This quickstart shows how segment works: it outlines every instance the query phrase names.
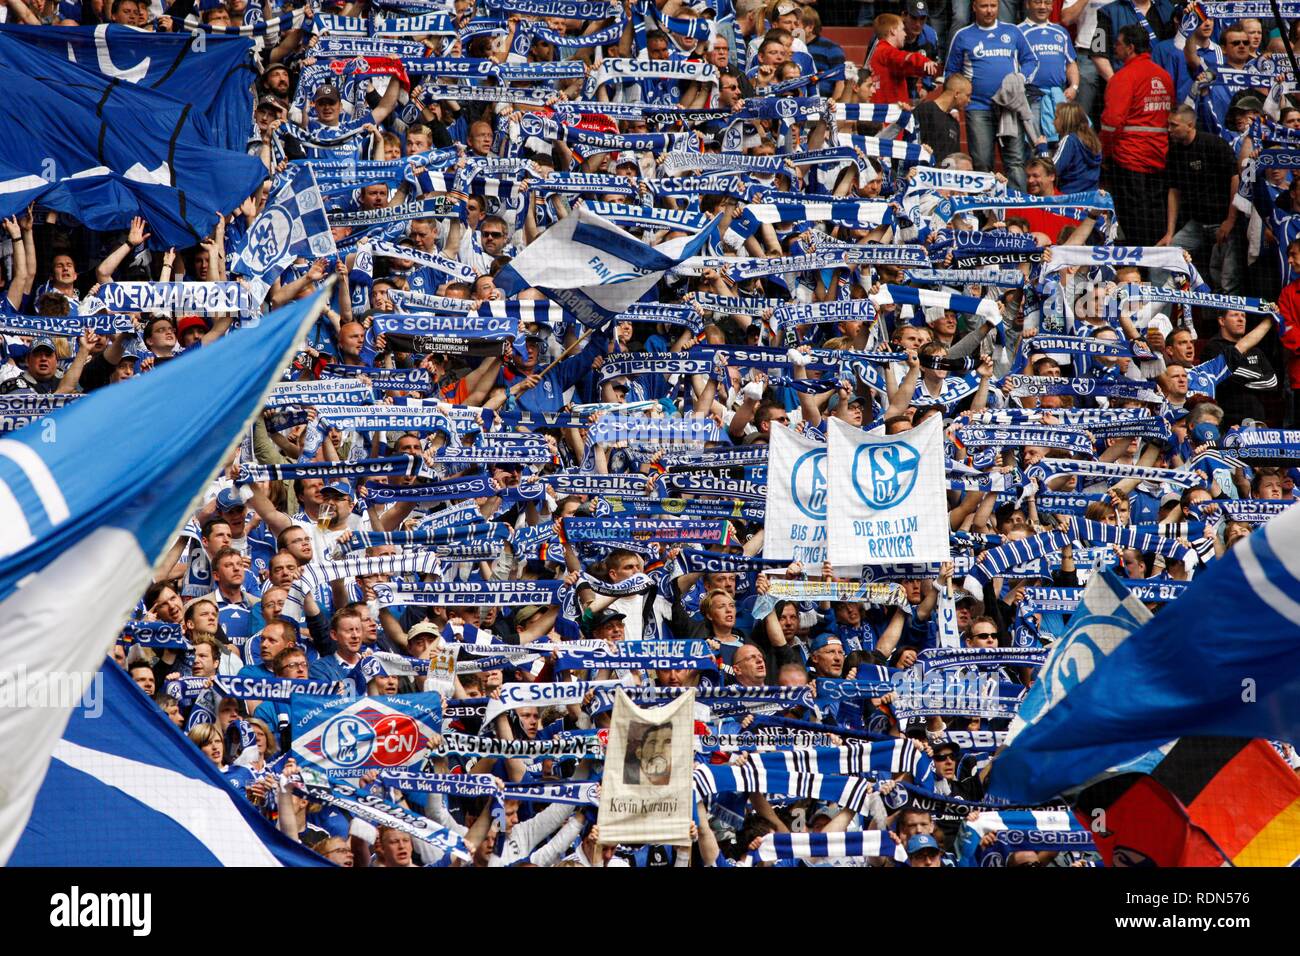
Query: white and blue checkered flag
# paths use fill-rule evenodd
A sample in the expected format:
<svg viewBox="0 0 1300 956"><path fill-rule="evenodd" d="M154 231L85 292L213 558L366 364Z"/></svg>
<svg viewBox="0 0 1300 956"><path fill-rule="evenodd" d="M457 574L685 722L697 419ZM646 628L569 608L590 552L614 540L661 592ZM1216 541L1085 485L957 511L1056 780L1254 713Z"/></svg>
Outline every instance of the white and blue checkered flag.
<svg viewBox="0 0 1300 956"><path fill-rule="evenodd" d="M56 707L23 702L0 710L0 865L8 858L24 828L71 710L101 665L106 652L152 578L153 568L198 506L211 479L226 461L324 306L328 291L274 312L274 320L245 329L138 378L94 393L0 439L0 656L9 674L25 674L29 686L56 683L65 688Z"/></svg>
<svg viewBox="0 0 1300 956"><path fill-rule="evenodd" d="M293 168L270 197L265 208L249 229L242 247L236 251L230 272L249 277L249 290L259 301L265 298L272 284L297 257L315 259L336 255L337 251L314 172L309 165L303 164Z"/></svg>

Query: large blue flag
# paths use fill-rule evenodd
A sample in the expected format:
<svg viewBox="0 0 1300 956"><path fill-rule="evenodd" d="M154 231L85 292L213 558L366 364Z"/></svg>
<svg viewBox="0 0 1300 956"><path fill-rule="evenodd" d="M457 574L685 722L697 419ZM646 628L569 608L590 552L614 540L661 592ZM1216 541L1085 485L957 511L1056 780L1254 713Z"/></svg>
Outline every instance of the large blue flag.
<svg viewBox="0 0 1300 956"><path fill-rule="evenodd" d="M12 31L0 31L0 78L15 95L0 98L0 122L7 134L0 138L0 216L16 215L35 199L50 208L69 214L90 228L103 231L126 227L134 215L145 218L152 232L151 244L159 248L192 246L212 232L219 216L230 212L259 187L267 172L257 158L221 148L208 120L192 104L139 84L125 83L109 75L89 71L59 55L19 39Z"/></svg>
<svg viewBox="0 0 1300 956"><path fill-rule="evenodd" d="M28 823L8 862L18 866L323 866L327 861L289 839L264 818L226 780L216 766L183 735L115 663L104 663L99 682L76 709L55 749Z"/></svg>
<svg viewBox="0 0 1300 956"><path fill-rule="evenodd" d="M160 92L186 104L208 121L216 146L243 152L251 132L250 121L253 107L252 86L257 76L251 58L254 42L244 37L207 34L197 38L189 32L171 33L144 32L124 26L103 24L96 26L56 27L52 26L0 25L0 37L70 61L90 73ZM13 45L2 46L6 53L13 51ZM1 62L12 62L6 54Z"/></svg>
<svg viewBox="0 0 1300 956"><path fill-rule="evenodd" d="M1022 706L1007 748L992 762L991 793L1015 801L1038 802L1085 782L1108 768L1141 755L1183 735L1300 740L1300 516L1294 508L1272 520L1202 571L1183 595L1146 622L1138 612L1140 605L1108 571L1101 577L1114 596L1101 605L1091 599L1102 585L1090 582L1083 607L1072 617L1070 635L1052 653Z"/></svg>
<svg viewBox="0 0 1300 956"><path fill-rule="evenodd" d="M260 323L127 382L107 388L52 413L48 418L0 439L0 656L9 672L25 674L28 681L88 686L131 610L151 580L152 569L196 507L208 483L237 442L324 303L324 292L264 317ZM80 693L62 695L63 706L0 706L0 863L7 858L23 828L57 740Z"/></svg>

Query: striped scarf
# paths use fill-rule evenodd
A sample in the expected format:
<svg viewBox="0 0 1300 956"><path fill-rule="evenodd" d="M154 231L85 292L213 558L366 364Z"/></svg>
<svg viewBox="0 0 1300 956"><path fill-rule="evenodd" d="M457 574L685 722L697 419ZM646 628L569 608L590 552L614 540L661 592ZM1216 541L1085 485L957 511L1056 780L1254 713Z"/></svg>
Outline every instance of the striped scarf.
<svg viewBox="0 0 1300 956"><path fill-rule="evenodd" d="M893 104L880 104L858 103L851 104L837 103L835 109L834 117L837 122L863 122L898 125L909 132L914 132L916 127L915 118L912 111Z"/></svg>
<svg viewBox="0 0 1300 956"><path fill-rule="evenodd" d="M298 578L291 587L281 614L301 622L305 616L303 601L306 593L320 594L332 581L362 576L404 574L436 574L441 572L441 560L435 553L414 551L396 555L370 556L352 555L336 560L317 560L303 567Z"/></svg>
<svg viewBox="0 0 1300 956"><path fill-rule="evenodd" d="M1070 531L1044 532L1021 540L1008 542L984 554L969 573L965 589L977 594L995 577L1009 573L1029 573L1014 571L1029 563L1058 552L1077 541L1083 544L1106 544L1135 549L1143 553L1153 552L1186 562L1190 558L1194 561L1195 552L1174 538L1136 528L1125 528L1083 518L1070 518Z"/></svg>
<svg viewBox="0 0 1300 956"><path fill-rule="evenodd" d="M707 803L720 794L739 794L758 793L796 798L809 798L861 812L875 787L873 782L857 776L792 773L781 770L768 771L762 764L752 761L736 766L708 765L697 766L692 775L696 799Z"/></svg>
<svg viewBox="0 0 1300 956"><path fill-rule="evenodd" d="M931 760L907 738L885 743L849 738L844 746L797 747L786 750L757 753L749 759L758 762L769 772L810 773L825 775L869 775L875 777L886 777L899 774L911 774L915 779L923 781L931 778L933 771Z"/></svg>
<svg viewBox="0 0 1300 956"><path fill-rule="evenodd" d="M750 863L766 863L782 861L824 859L851 859L873 857L891 857L900 864L907 861L905 848L886 829L846 832L770 833L764 837L758 847L748 853Z"/></svg>

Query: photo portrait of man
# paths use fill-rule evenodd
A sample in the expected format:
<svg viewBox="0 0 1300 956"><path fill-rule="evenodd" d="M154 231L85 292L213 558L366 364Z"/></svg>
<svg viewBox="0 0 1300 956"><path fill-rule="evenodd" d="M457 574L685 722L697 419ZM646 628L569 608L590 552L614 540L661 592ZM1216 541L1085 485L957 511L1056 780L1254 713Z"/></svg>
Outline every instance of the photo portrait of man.
<svg viewBox="0 0 1300 956"><path fill-rule="evenodd" d="M672 774L672 725L668 723L662 724L652 724L635 720L629 728L623 767L623 783L630 785L664 786L670 782Z"/></svg>

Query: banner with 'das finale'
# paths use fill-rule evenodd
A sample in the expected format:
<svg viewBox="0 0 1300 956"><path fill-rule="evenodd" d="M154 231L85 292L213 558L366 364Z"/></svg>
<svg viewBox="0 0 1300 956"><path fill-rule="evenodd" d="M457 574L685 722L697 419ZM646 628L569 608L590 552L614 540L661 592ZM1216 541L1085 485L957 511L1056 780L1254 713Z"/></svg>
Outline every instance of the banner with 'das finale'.
<svg viewBox="0 0 1300 956"><path fill-rule="evenodd" d="M828 460L829 490L826 521L829 559L834 566L904 562L933 562L950 560L949 529L940 416L932 416L915 429L891 436L873 435L833 419L828 419Z"/></svg>

